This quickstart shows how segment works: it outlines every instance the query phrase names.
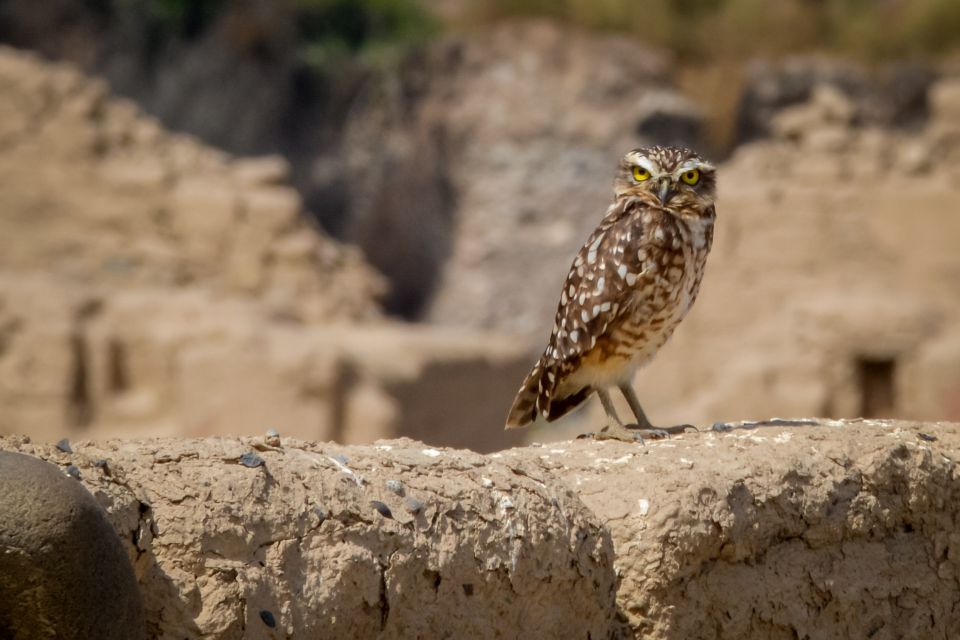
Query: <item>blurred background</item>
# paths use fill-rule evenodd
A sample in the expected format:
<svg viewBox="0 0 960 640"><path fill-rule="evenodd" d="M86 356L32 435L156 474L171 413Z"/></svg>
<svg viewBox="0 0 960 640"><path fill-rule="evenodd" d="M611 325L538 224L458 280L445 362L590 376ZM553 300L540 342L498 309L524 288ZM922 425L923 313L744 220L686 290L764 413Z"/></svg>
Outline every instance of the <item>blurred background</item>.
<svg viewBox="0 0 960 640"><path fill-rule="evenodd" d="M603 424L595 403L561 423L506 434L501 427L514 392L544 345L567 266L611 199L612 172L624 151L645 143L680 143L697 148L720 165L717 236L699 301L666 348L635 382L649 414L659 424L818 415L960 420L960 4L952 0L422 0L1 0L0 5L0 433L25 433L37 439L264 433L355 443L400 436L487 451L523 442L563 439Z"/></svg>

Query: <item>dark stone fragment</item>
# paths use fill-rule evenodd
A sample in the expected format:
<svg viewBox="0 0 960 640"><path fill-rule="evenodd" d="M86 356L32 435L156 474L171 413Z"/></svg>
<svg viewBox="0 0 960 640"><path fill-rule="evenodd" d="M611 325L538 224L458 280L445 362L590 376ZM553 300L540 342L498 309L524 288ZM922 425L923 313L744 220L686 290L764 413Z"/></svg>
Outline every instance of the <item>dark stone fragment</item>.
<svg viewBox="0 0 960 640"><path fill-rule="evenodd" d="M318 525L323 523L327 519L327 514L323 508L318 504L313 506L312 510L319 520Z"/></svg>
<svg viewBox="0 0 960 640"><path fill-rule="evenodd" d="M379 501L371 501L371 505L385 518L394 519L391 511L387 505Z"/></svg>
<svg viewBox="0 0 960 640"><path fill-rule="evenodd" d="M263 459L255 453L250 452L242 455L239 460L240 464L246 467L252 468L256 468L265 464Z"/></svg>
<svg viewBox="0 0 960 640"><path fill-rule="evenodd" d="M275 618L271 612L267 610L260 610L259 615L264 624L270 628L276 628L276 623Z"/></svg>

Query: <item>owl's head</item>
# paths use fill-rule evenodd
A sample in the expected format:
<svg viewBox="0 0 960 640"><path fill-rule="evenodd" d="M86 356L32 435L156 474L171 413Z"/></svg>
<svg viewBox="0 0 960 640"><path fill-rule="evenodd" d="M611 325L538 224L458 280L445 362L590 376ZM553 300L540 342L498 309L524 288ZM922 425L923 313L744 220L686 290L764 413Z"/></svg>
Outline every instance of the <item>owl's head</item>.
<svg viewBox="0 0 960 640"><path fill-rule="evenodd" d="M714 203L716 184L715 167L691 150L680 147L653 146L631 150L622 158L614 185L617 198L635 196L673 213L695 214L706 211Z"/></svg>

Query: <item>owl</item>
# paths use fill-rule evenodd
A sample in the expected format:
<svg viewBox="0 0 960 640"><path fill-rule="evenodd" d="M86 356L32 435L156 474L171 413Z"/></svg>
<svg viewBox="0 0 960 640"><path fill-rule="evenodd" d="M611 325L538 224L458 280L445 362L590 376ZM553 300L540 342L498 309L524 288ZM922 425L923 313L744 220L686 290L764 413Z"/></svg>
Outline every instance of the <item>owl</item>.
<svg viewBox="0 0 960 640"><path fill-rule="evenodd" d="M614 183L614 200L597 228L576 255L561 291L555 322L547 347L522 384L509 413L505 428L525 427L540 416L551 422L573 410L596 392L610 421L594 438L642 441L642 432L656 438L683 431L684 425L659 430L648 421L631 383L637 369L651 360L688 312L697 296L712 243L715 215L716 168L693 151L684 148L656 146L631 150L621 159ZM637 422L625 426L617 415L608 391L618 387L631 408Z"/></svg>

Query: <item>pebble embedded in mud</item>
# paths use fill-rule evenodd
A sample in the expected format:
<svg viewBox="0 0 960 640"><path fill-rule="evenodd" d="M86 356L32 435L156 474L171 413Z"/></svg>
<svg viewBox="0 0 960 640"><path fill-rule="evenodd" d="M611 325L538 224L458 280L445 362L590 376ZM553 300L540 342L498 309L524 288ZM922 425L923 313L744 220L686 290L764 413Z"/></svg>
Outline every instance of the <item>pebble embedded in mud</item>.
<svg viewBox="0 0 960 640"><path fill-rule="evenodd" d="M259 455L249 452L242 455L239 459L239 463L244 466L250 468L256 468L265 464L265 462Z"/></svg>
<svg viewBox="0 0 960 640"><path fill-rule="evenodd" d="M424 507L424 503L412 497L407 496L404 501L404 505L407 511L413 515L417 515L422 512Z"/></svg>
<svg viewBox="0 0 960 640"><path fill-rule="evenodd" d="M385 484L388 490L397 495L402 497L404 495L405 491L403 484L400 481L391 479L392 480L387 480Z"/></svg>
<svg viewBox="0 0 960 640"><path fill-rule="evenodd" d="M394 517L390 509L387 505L382 502L378 501L371 501L371 506L382 516L389 519L393 519Z"/></svg>
<svg viewBox="0 0 960 640"><path fill-rule="evenodd" d="M270 628L276 628L276 623L275 618L271 612L267 610L260 610L259 615L264 624Z"/></svg>
<svg viewBox="0 0 960 640"><path fill-rule="evenodd" d="M318 519L318 526L324 522L327 518L327 514L321 505L317 504L312 507L312 511Z"/></svg>

